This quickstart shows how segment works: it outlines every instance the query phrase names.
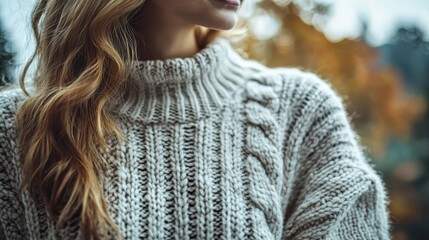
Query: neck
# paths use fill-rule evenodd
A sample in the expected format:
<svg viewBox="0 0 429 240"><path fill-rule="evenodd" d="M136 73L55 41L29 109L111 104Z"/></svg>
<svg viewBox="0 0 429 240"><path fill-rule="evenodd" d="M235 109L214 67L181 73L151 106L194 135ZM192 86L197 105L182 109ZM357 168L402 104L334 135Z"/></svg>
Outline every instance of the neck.
<svg viewBox="0 0 429 240"><path fill-rule="evenodd" d="M166 14L163 10L156 7L155 4L151 4L149 2L148 9L142 9L134 25L138 35L137 50L139 60L162 60L166 59L191 57L201 50L198 46L195 34L198 26L187 23L170 14Z"/></svg>
<svg viewBox="0 0 429 240"><path fill-rule="evenodd" d="M245 82L253 73L254 64L249 64L240 57L234 50L226 39L217 38L192 57L184 58L175 58L163 60L156 60L134 61L129 77L117 96L111 99L109 106L111 113L146 123L173 123L195 121L209 116L231 102L235 102Z"/></svg>

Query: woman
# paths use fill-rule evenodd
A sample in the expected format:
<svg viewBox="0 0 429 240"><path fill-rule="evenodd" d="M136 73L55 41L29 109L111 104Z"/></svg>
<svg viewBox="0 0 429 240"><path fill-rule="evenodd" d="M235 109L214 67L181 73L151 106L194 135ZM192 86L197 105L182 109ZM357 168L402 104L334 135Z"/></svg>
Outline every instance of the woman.
<svg viewBox="0 0 429 240"><path fill-rule="evenodd" d="M33 86L25 87L24 74L20 81L22 87L1 92L0 150L0 203L1 239L283 239L389 239L389 228L386 193L382 181L368 163L349 123L341 100L329 85L313 74L286 68L272 69L238 55L225 38L217 36L220 31L233 28L241 2L234 0L40 0L33 13L33 25L38 45L33 59L38 64Z"/></svg>

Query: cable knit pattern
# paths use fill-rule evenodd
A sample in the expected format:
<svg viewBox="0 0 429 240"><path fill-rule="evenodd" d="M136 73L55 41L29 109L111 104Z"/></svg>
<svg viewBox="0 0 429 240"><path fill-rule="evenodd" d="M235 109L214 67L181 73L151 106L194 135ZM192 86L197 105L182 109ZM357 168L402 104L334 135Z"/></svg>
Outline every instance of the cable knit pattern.
<svg viewBox="0 0 429 240"><path fill-rule="evenodd" d="M290 68L269 68L255 61L242 58L225 39L219 38L192 57L163 60L137 61L133 63L132 73L117 97L112 98L107 107L109 112L125 135L125 141L107 140L109 148L99 151L109 167L100 180L111 215L126 239L348 239L390 239L390 227L386 205L388 201L384 184L363 153L357 136L350 125L342 100L330 85L313 74ZM17 141L15 114L20 103L25 99L21 90L17 88L3 91L0 96L0 239L79 239L79 219L72 219L60 232L55 232L55 223L48 218L40 199L30 199L28 192L18 193L17 188L21 179L20 150Z"/></svg>

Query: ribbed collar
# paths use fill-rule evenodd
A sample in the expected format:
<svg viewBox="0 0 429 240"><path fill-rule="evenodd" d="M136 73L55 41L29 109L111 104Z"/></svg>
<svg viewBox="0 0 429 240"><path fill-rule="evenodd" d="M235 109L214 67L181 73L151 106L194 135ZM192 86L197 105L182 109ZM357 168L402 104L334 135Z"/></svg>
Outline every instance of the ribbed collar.
<svg viewBox="0 0 429 240"><path fill-rule="evenodd" d="M242 73L243 60L239 54L233 49L228 40L222 38L218 38L191 57L162 60L149 60L133 62L131 74L120 98L115 100L116 111L129 117L149 123L181 122L192 121L208 116L228 102L234 100L234 95L243 85L245 80Z"/></svg>

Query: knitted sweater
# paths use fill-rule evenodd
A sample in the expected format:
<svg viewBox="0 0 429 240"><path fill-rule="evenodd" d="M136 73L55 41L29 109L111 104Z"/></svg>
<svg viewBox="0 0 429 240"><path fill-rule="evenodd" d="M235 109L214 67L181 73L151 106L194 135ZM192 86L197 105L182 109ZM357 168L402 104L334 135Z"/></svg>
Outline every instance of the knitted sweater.
<svg viewBox="0 0 429 240"><path fill-rule="evenodd" d="M108 140L109 150L102 153L109 166L101 181L110 213L126 239L384 239L390 239L386 191L382 180L370 165L359 144L359 139L350 125L342 100L330 85L313 74L290 68L269 68L255 61L240 56L225 39L219 38L191 57L162 60L136 61L121 97L112 100L107 109L125 135L125 141L117 142ZM73 239L79 236L79 223L71 220L58 234L54 230L55 223L48 218L43 206L32 200L27 193L17 193L21 170L14 113L25 95L18 88L1 92L0 104L0 239Z"/></svg>

